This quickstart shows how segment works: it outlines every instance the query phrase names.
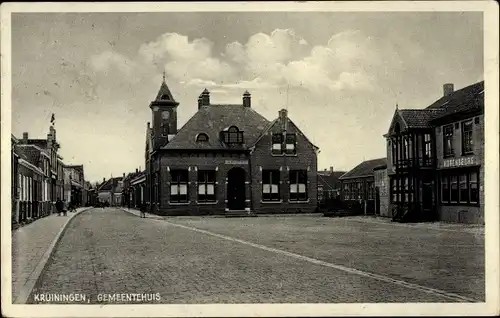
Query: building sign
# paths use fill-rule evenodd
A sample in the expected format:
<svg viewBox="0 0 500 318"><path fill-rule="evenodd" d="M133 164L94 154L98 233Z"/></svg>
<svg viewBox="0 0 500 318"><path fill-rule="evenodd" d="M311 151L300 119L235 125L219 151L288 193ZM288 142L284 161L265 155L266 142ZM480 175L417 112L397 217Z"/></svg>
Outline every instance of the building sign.
<svg viewBox="0 0 500 318"><path fill-rule="evenodd" d="M447 159L443 161L443 168L451 168L467 166L475 165L476 161L475 157L463 157L459 158L455 158Z"/></svg>
<svg viewBox="0 0 500 318"><path fill-rule="evenodd" d="M248 164L248 160L226 160L225 163L227 165L246 165Z"/></svg>

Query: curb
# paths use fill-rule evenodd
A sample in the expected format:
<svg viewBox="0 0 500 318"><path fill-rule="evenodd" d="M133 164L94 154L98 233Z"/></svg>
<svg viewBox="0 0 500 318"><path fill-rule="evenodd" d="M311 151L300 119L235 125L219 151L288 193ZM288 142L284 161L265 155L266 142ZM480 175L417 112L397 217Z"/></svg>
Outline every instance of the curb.
<svg viewBox="0 0 500 318"><path fill-rule="evenodd" d="M147 213L146 218L153 219L164 220L164 218L163 217ZM141 215L138 215L135 213L125 208L121 207L119 209L130 214L134 215L139 217Z"/></svg>
<svg viewBox="0 0 500 318"><path fill-rule="evenodd" d="M65 231L70 223L75 217L81 213L93 209L90 207L77 212L70 216L70 217L57 234L44 254L38 264L30 275L23 287L21 289L18 296L12 304L26 304L30 296L44 269L48 261L54 253L56 246L61 239Z"/></svg>

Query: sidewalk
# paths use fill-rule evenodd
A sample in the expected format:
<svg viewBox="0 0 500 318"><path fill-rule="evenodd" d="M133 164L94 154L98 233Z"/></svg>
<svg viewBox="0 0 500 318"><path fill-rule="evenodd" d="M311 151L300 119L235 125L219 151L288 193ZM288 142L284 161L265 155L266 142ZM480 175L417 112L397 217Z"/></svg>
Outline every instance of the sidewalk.
<svg viewBox="0 0 500 318"><path fill-rule="evenodd" d="M78 208L76 212L68 212L68 216L60 216L53 214L39 219L29 224L12 231L12 303L25 303L29 295L60 237L64 229L71 219L78 214L90 208L89 206L84 208Z"/></svg>
<svg viewBox="0 0 500 318"><path fill-rule="evenodd" d="M132 208L122 207L118 207L121 209L126 212L133 214L140 217L141 213L139 210ZM165 219L162 217L154 214L146 213L145 214L146 218L159 219Z"/></svg>
<svg viewBox="0 0 500 318"><path fill-rule="evenodd" d="M402 223L392 222L392 219L387 217L365 216L348 216L339 218L339 220L343 220L360 222L380 224L386 224L394 226L398 226L412 228L419 228L435 230L441 231L464 232L474 234L480 234L484 235L484 225L474 224L456 223L434 222L408 223Z"/></svg>

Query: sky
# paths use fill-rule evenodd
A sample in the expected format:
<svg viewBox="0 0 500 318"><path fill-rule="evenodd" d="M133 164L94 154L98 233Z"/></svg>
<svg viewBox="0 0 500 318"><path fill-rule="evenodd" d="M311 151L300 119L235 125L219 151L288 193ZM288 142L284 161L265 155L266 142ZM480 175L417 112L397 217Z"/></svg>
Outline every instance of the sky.
<svg viewBox="0 0 500 318"><path fill-rule="evenodd" d="M243 92L247 89L252 95L252 107L269 120L276 118L280 109L287 108L290 117L319 149L318 166L321 170L332 166L335 170L348 171L362 161L386 156L384 135L388 130L397 103L400 109L425 107L442 96L444 83L452 83L458 89L483 80L483 30L482 13L440 12L272 12L199 12L177 13L13 13L12 18L12 133L20 138L27 131L30 138L46 138L49 129L51 113L55 113L57 138L61 146L60 152L66 164L84 164L85 179L93 182L144 168L144 159L146 124L151 118L150 102L155 98L165 70L168 85L178 103L178 127L182 126L197 110L197 98L205 87L210 91L212 103L240 103Z"/></svg>

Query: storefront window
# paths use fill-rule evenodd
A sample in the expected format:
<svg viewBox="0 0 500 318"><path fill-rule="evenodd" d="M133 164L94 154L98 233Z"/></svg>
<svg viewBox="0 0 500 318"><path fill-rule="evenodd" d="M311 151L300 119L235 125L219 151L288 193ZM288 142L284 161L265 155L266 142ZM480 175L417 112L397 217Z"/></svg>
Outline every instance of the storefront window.
<svg viewBox="0 0 500 318"><path fill-rule="evenodd" d="M470 195L470 202L473 203L477 203L479 200L478 184L477 179L477 174L476 172L472 172L470 175L469 183Z"/></svg>
<svg viewBox="0 0 500 318"><path fill-rule="evenodd" d="M455 203L458 202L458 179L456 175L452 175L450 179L451 189L450 201Z"/></svg>
<svg viewBox="0 0 500 318"><path fill-rule="evenodd" d="M469 192L467 180L467 176L466 174L462 174L459 176L460 190L460 203L467 203L469 200Z"/></svg>

